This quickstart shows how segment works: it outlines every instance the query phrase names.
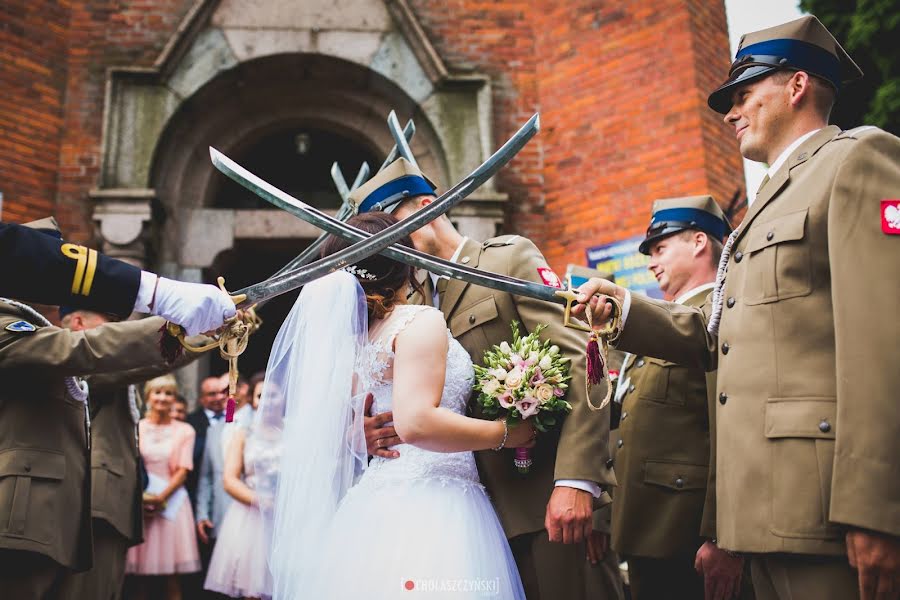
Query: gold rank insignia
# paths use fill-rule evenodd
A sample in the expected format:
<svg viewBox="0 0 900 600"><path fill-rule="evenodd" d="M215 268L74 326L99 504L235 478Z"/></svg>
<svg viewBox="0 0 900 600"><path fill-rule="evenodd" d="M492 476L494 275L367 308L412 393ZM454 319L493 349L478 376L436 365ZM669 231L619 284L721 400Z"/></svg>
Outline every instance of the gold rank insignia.
<svg viewBox="0 0 900 600"><path fill-rule="evenodd" d="M73 279L71 293L77 295L89 296L91 289L96 269L98 258L98 254L96 250L86 248L86 247L69 243L61 245L61 251L64 255L77 261Z"/></svg>

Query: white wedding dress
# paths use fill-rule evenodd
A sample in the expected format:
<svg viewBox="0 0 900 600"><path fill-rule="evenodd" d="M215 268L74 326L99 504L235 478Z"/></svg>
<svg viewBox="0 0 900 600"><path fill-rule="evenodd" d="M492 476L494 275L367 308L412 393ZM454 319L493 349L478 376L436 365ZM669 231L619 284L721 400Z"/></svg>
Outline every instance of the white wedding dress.
<svg viewBox="0 0 900 600"><path fill-rule="evenodd" d="M309 581L300 582L303 598L344 600L371 599L452 598L456 600L482 598L525 599L523 589L507 540L489 499L480 482L472 452L436 453L405 444L394 447L401 455L395 459L373 458L357 483L350 488L339 504L317 557L318 565L309 565L303 571L313 574ZM371 329L356 388L374 393L373 414L392 410L394 339L420 312L436 309L420 306L397 306L386 319ZM463 415L473 386L474 372L469 355L448 331L449 347L441 407Z"/></svg>

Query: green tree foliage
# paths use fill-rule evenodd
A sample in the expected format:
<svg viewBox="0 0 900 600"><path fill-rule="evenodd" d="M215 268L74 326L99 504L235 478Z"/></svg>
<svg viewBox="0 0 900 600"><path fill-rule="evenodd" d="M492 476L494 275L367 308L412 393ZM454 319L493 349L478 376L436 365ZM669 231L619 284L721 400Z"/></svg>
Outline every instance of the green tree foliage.
<svg viewBox="0 0 900 600"><path fill-rule="evenodd" d="M848 85L841 93L832 115L832 122L846 129L861 125L875 125L900 136L900 0L800 0L800 10L816 15L844 47L865 74L863 80Z"/></svg>

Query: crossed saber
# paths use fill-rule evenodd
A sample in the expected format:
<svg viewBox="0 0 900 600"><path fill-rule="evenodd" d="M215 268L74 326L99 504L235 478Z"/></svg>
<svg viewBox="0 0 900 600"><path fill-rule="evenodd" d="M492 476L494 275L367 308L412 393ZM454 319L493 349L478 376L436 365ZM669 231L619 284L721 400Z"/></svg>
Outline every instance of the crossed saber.
<svg viewBox="0 0 900 600"><path fill-rule="evenodd" d="M574 291L536 283L460 265L395 243L402 238L448 211L492 176L514 156L539 131L539 117L536 113L502 147L464 179L423 209L378 233L372 235L343 223L353 212L347 197L366 178L367 164L362 166L352 188L347 188L343 175L335 163L332 169L332 175L344 202L336 217L332 217L281 190L247 170L217 150L210 148L211 159L215 167L228 177L268 202L323 230L323 235L313 243L317 248L329 233L351 242L351 246L333 255L305 264L315 254L308 249L267 280L236 291L234 299L239 308L255 305L292 290L333 271L356 263L373 254L380 253L390 258L437 274L462 280L469 283L565 306L564 326L590 331L588 327L571 318L571 309L577 297ZM402 132L393 111L387 120L396 143L384 165L390 164L398 154L416 164L407 142L415 131L411 121Z"/></svg>

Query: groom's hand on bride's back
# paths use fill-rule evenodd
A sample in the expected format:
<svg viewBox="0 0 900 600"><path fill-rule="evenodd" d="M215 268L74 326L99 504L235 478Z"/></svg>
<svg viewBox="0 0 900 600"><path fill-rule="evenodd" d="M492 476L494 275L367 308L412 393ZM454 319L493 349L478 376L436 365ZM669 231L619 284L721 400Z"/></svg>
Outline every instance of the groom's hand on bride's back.
<svg viewBox="0 0 900 600"><path fill-rule="evenodd" d="M371 410L374 399L372 394L368 393L365 400L364 411L364 427L367 449L369 455L387 458L399 458L399 451L389 449L395 445L403 443L392 424L394 414L389 411L371 417Z"/></svg>

